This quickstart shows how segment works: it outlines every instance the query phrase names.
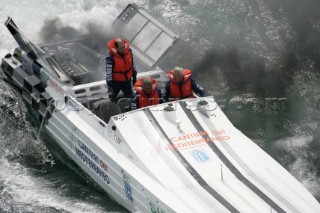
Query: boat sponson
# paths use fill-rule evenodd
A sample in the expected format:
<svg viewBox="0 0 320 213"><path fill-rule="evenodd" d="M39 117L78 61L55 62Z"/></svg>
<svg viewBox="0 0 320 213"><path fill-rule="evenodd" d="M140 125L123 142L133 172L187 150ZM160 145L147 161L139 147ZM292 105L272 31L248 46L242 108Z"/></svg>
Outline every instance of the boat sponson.
<svg viewBox="0 0 320 213"><path fill-rule="evenodd" d="M45 84L40 80L38 76L31 74L27 73L22 67L22 65L19 60L17 60L14 56L10 55L10 56L3 58L1 66L3 71L6 75L7 78L13 82L21 93L21 97L25 100L27 104L33 108L38 115L38 120L42 121L44 115L46 114L46 119L50 118L50 113L45 113L52 99L49 93L45 92Z"/></svg>

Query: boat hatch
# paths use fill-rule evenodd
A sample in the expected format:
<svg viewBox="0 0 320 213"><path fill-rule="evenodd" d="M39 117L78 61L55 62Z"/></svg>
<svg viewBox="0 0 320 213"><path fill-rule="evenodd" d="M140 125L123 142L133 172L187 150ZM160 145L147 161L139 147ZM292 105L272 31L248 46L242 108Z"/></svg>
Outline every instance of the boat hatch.
<svg viewBox="0 0 320 213"><path fill-rule="evenodd" d="M132 49L137 56L144 59L143 61L152 68L155 64L174 43L178 37L174 33L156 20L154 18L141 8L134 4L129 4L126 8L117 18L113 24L115 29L117 29L117 33L119 37L123 37L129 41Z"/></svg>

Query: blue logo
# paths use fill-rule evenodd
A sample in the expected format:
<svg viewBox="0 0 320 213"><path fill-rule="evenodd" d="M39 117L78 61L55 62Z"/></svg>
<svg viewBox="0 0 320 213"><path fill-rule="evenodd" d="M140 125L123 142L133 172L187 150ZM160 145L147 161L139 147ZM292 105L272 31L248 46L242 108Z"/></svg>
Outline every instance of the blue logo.
<svg viewBox="0 0 320 213"><path fill-rule="evenodd" d="M133 203L133 200L131 187L129 183L125 181L124 182L124 188L126 195L127 201L130 201L128 202Z"/></svg>
<svg viewBox="0 0 320 213"><path fill-rule="evenodd" d="M131 205L135 205L134 203L134 199L132 195L132 191L130 183L130 179L129 178L122 169L121 171L122 175L124 184L124 190L126 195L126 199Z"/></svg>
<svg viewBox="0 0 320 213"><path fill-rule="evenodd" d="M202 150L195 150L191 151L191 153L195 159L199 162L201 162L208 161L209 159L208 155Z"/></svg>

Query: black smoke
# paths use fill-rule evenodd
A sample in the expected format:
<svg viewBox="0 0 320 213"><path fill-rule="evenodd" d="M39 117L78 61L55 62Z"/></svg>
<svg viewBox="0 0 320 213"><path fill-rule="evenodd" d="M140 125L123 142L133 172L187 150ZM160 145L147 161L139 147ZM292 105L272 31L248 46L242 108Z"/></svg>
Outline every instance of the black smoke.
<svg viewBox="0 0 320 213"><path fill-rule="evenodd" d="M283 95L288 87L292 84L294 73L296 69L296 60L295 56L289 53L283 55L271 64L264 57L242 50L240 50L235 47L227 47L223 49L213 49L205 52L204 57L198 63L194 64L193 69L196 74L204 75L207 79L211 78L213 83L217 83L215 77L222 74L223 79L227 81L229 88L236 90L244 90L250 87L257 93L264 95ZM214 70L220 70L219 74Z"/></svg>
<svg viewBox="0 0 320 213"><path fill-rule="evenodd" d="M200 51L196 51L196 49L186 42L179 41L175 47L167 54L160 66L166 70L170 70L175 66L181 66L192 70L194 78L203 83L204 87L218 89L218 85L221 84L221 79L231 90L238 91L242 91L250 88L256 93L260 95L280 96L285 94L287 89L292 85L294 74L297 69L297 57L289 51L281 53L276 60L271 63L265 58L261 56L243 49L241 50L234 46L216 48L212 48L200 54Z"/></svg>
<svg viewBox="0 0 320 213"><path fill-rule="evenodd" d="M80 23L84 27L80 30L68 25L64 25L58 17L56 17L49 19L45 20L44 24L40 31L40 37L45 43L58 42L66 40L77 40L77 39L85 45L98 52L105 54L107 50L106 43L114 37L114 30L110 27L108 27L112 24L104 23L98 23L90 22Z"/></svg>
<svg viewBox="0 0 320 213"><path fill-rule="evenodd" d="M90 73L80 78L74 77L75 84L86 82L91 82L105 79L105 58L108 53L107 43L115 37L114 30L110 27L111 23L105 23L86 22L80 23L82 29L77 29L67 24L64 24L59 18L55 17L56 18L47 19L44 23L40 31L40 36L43 42L40 46L45 46L47 50L52 54L61 66L68 67L73 60L77 61L87 69Z"/></svg>
<svg viewBox="0 0 320 213"><path fill-rule="evenodd" d="M68 40L79 37L82 33L78 30L72 27L68 26L63 26L63 25L60 19L56 17L55 17L51 19L46 19L43 26L40 31L40 35L41 39L45 42L54 42L62 40Z"/></svg>
<svg viewBox="0 0 320 213"><path fill-rule="evenodd" d="M253 48L249 46L244 47L240 36L238 40L233 39L227 40L231 36L226 35L223 39L216 39L215 44L220 46L213 46L208 50L203 53L201 43L196 41L196 46L186 42L178 42L179 49L170 52L164 64L167 70L175 66L180 66L192 69L195 77L202 81L207 82L205 86L217 85L221 79L225 81L224 83L232 90L243 90L249 87L255 91L263 94L275 96L280 96L284 95L290 90L296 76L301 76L301 73L320 73L320 0L308 0L304 1L292 0L271 0L262 2L267 5L268 10L273 20L282 20L278 23L286 22L285 24L274 27L279 35L279 39L283 45L277 46L271 42L265 34L269 31L262 21L255 25L254 24L248 26L248 34L254 29L266 41L261 41L266 45L271 45L266 48L269 51L262 54L254 52ZM256 13L260 20L265 20L263 15L257 9ZM234 25L238 25L242 19L234 20ZM259 55L272 56L267 58ZM214 37L218 35L211 35Z"/></svg>

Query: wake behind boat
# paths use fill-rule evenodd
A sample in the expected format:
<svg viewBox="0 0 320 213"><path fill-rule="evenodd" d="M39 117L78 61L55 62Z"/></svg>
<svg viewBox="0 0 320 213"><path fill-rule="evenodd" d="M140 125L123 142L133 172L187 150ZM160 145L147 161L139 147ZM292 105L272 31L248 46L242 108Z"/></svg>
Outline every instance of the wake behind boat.
<svg viewBox="0 0 320 213"><path fill-rule="evenodd" d="M86 38L38 46L27 39L10 17L5 24L20 46L14 50L13 54L8 53L2 60L1 68L7 79L21 91L21 96L36 114L46 130L71 159L75 161L88 175L119 203L132 212L150 212L154 213L175 212L282 212L320 212L320 205L312 195L285 169L254 143L233 126L212 97L190 99L161 104L128 112L128 100L122 97L116 103L109 101L105 77L104 61L97 60L98 53L85 45ZM138 77L150 76L158 80L160 87L166 81L165 74L160 68L156 67L157 63L174 43L177 36L136 5L130 4L119 16L114 24L119 30L117 36L122 36L130 41L140 70L152 70L138 73ZM80 57L80 52L86 52L87 61Z"/></svg>

